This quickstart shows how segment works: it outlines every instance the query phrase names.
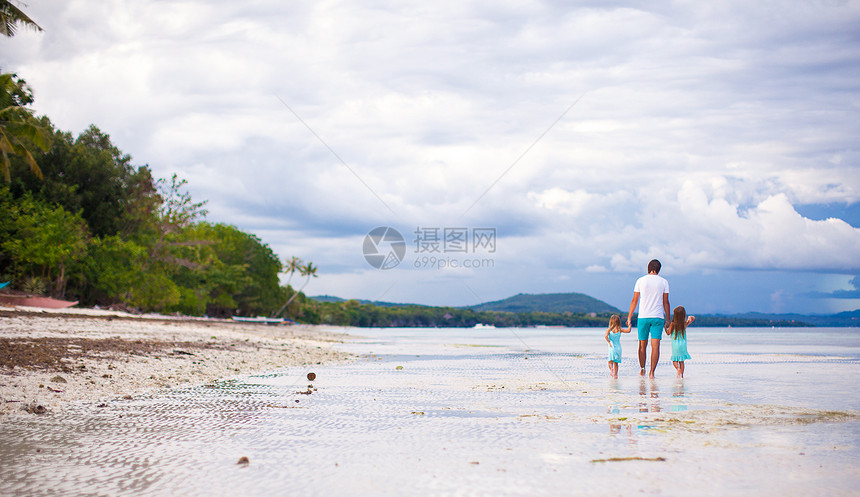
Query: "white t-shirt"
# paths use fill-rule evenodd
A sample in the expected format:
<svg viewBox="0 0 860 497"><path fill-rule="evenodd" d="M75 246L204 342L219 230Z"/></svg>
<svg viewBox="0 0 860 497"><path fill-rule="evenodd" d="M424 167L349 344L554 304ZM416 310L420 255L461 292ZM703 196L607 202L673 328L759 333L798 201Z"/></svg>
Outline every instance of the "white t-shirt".
<svg viewBox="0 0 860 497"><path fill-rule="evenodd" d="M635 284L634 291L640 294L638 318L665 318L665 314L663 306L663 293L669 294L669 286L667 280L657 275L648 274L638 279Z"/></svg>

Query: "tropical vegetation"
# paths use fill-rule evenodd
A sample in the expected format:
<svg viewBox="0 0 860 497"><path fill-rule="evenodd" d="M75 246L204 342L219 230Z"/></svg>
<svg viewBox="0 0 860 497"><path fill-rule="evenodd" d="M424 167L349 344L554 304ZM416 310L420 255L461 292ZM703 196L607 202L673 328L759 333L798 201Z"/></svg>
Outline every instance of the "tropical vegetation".
<svg viewBox="0 0 860 497"><path fill-rule="evenodd" d="M609 314L563 312L565 313L479 311L467 308L439 307L411 305L385 306L351 300L337 302L306 299L301 309L303 321L314 323L326 323L347 326L370 327L474 327L478 325L501 327L524 327L547 326L580 327L602 327L608 322Z"/></svg>
<svg viewBox="0 0 860 497"><path fill-rule="evenodd" d="M19 25L38 31L42 31L42 28L18 7L15 3L7 0L0 0L0 34L7 37L12 37L17 33L17 29Z"/></svg>

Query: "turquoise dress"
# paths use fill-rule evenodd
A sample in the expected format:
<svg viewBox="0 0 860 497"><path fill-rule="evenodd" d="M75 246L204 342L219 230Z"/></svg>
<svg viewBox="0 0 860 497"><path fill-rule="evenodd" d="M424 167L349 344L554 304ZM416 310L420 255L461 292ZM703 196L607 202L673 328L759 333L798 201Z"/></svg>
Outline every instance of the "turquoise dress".
<svg viewBox="0 0 860 497"><path fill-rule="evenodd" d="M622 350L620 340L621 333L609 333L608 337L609 337L610 342L608 345L608 361L620 363L621 361Z"/></svg>
<svg viewBox="0 0 860 497"><path fill-rule="evenodd" d="M686 337L678 334L672 338L672 352L671 361L683 361L691 359L691 356L688 354Z"/></svg>

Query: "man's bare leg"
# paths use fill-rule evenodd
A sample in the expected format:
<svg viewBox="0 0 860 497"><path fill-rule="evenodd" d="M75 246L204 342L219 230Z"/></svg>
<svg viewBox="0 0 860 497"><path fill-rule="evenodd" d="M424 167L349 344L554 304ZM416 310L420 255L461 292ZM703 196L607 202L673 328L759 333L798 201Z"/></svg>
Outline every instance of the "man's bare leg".
<svg viewBox="0 0 860 497"><path fill-rule="evenodd" d="M645 369L646 361L648 340L639 340L638 356L640 365L640 376L645 376Z"/></svg>
<svg viewBox="0 0 860 497"><path fill-rule="evenodd" d="M661 340L652 338L651 341L651 345L652 349L651 354L651 365L649 374L649 378L653 379L655 377L655 373L656 367L659 361L660 351L660 344Z"/></svg>

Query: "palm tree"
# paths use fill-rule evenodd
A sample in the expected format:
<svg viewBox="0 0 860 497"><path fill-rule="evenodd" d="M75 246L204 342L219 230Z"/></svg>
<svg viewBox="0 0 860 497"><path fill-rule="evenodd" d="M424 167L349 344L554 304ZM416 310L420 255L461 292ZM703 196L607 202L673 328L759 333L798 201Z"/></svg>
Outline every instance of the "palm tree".
<svg viewBox="0 0 860 497"><path fill-rule="evenodd" d="M280 315L296 297L307 285L312 277L318 277L316 273L318 268L313 266L313 262L309 262L307 265L299 267L299 271L302 276L306 276L307 278L305 282L299 290L294 293L289 299L272 317L276 317Z"/></svg>
<svg viewBox="0 0 860 497"><path fill-rule="evenodd" d="M0 74L0 170L3 174L7 183L11 182L10 173L11 164L10 155L18 155L22 157L36 176L42 179L42 173L35 159L29 149L27 144L33 144L46 152L50 147L50 134L47 128L39 124L33 116L31 110L24 107L33 101L32 93L28 85L14 74Z"/></svg>
<svg viewBox="0 0 860 497"><path fill-rule="evenodd" d="M291 280L295 272L299 271L302 263L302 259L295 256L292 256L286 263L286 268L285 272L288 272L290 276L289 277L287 282L285 286L289 286Z"/></svg>
<svg viewBox="0 0 860 497"><path fill-rule="evenodd" d="M0 0L0 33L8 37L13 37L16 33L18 24L21 24L36 31L42 31L42 28L37 24L18 7L8 0Z"/></svg>

